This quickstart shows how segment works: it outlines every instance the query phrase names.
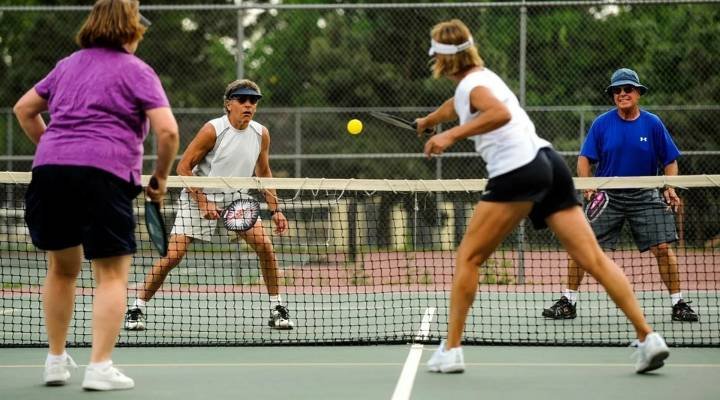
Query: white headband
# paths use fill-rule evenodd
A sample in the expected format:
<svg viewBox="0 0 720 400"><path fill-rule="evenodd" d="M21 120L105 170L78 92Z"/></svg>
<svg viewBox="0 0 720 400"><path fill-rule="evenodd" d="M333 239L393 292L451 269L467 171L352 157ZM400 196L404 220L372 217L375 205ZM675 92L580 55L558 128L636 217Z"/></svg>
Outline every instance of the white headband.
<svg viewBox="0 0 720 400"><path fill-rule="evenodd" d="M464 51L473 46L474 42L471 36L467 41L458 45L446 44L441 43L431 40L431 46L428 53L431 56L435 54L452 55Z"/></svg>

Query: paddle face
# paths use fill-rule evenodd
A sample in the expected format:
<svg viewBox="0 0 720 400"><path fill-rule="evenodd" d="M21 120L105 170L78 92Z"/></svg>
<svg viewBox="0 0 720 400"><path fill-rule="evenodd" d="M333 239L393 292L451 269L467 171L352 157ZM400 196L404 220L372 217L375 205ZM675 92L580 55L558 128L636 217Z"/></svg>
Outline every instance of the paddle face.
<svg viewBox="0 0 720 400"><path fill-rule="evenodd" d="M232 202L231 204L224 208L221 214L221 218L225 228L231 231L244 232L252 228L255 224L259 216L260 206L258 202L251 198L243 198Z"/></svg>
<svg viewBox="0 0 720 400"><path fill-rule="evenodd" d="M593 222L600 216L607 206L609 202L609 197L605 191L597 191L592 197L586 207L585 212L586 217L589 222Z"/></svg>
<svg viewBox="0 0 720 400"><path fill-rule="evenodd" d="M162 257L166 257L168 249L168 238L163 218L160 209L160 204L156 202L152 202L149 198L146 198L145 207L145 222L152 243ZM158 185L156 178L152 177L149 184L154 190Z"/></svg>
<svg viewBox="0 0 720 400"><path fill-rule="evenodd" d="M415 132L417 128L417 124L413 121L408 120L398 116L381 112L371 112L370 115L384 122L394 126ZM423 132L426 134L434 134L436 130L432 129L427 129Z"/></svg>

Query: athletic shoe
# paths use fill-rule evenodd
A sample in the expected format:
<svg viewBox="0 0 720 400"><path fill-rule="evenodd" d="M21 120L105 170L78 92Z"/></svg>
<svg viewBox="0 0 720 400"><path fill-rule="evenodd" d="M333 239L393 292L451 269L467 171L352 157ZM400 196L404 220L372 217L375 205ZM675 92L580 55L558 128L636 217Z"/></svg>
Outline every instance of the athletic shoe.
<svg viewBox="0 0 720 400"><path fill-rule="evenodd" d="M645 341L641 342L635 340L631 345L632 347L636 347L637 349L632 356L635 360L635 365L636 373L643 373L655 370L662 367L664 365L664 361L669 355L669 350L663 338L658 333L652 332L646 336Z"/></svg>
<svg viewBox="0 0 720 400"><path fill-rule="evenodd" d="M542 315L543 317L555 319L572 319L576 318L576 306L569 301L567 297L562 296L554 305L547 309L543 309Z"/></svg>
<svg viewBox="0 0 720 400"><path fill-rule="evenodd" d="M140 308L130 308L127 312L125 318L125 330L131 330L140 331L145 330L145 326L146 318L144 314Z"/></svg>
<svg viewBox="0 0 720 400"><path fill-rule="evenodd" d="M458 347L447 350L445 348L445 341L443 340L428 362L427 364L428 370L432 372L449 373L463 373L465 368L463 351L461 347Z"/></svg>
<svg viewBox="0 0 720 400"><path fill-rule="evenodd" d="M117 390L132 389L135 382L110 364L108 367L102 369L98 368L87 367L82 385L83 389L87 390L102 391Z"/></svg>
<svg viewBox="0 0 720 400"><path fill-rule="evenodd" d="M269 326L274 329L284 330L288 330L293 329L294 323L290 320L289 313L286 307L281 305L277 305L274 309L271 310L271 314L268 323Z"/></svg>
<svg viewBox="0 0 720 400"><path fill-rule="evenodd" d="M68 355L66 359L62 361L46 361L43 376L44 381L47 386L60 386L66 384L71 375L69 369L69 367L77 368L78 367L72 358Z"/></svg>
<svg viewBox="0 0 720 400"><path fill-rule="evenodd" d="M679 300L672 308L672 321L694 322L698 321L698 315L694 311L688 304L693 302L686 302L683 300Z"/></svg>

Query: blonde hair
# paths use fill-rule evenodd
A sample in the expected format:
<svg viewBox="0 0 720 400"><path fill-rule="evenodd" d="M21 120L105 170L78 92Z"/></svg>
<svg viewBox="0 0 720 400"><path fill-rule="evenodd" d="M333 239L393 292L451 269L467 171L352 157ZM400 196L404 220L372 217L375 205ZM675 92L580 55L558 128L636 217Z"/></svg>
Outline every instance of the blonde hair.
<svg viewBox="0 0 720 400"><path fill-rule="evenodd" d="M123 45L141 40L146 30L140 21L139 0L97 0L83 25L76 36L76 42L81 48L102 47L121 48Z"/></svg>
<svg viewBox="0 0 720 400"><path fill-rule="evenodd" d="M473 45L467 49L458 53L449 55L443 54L435 54L431 63L431 70L434 78L439 78L443 76L450 76L475 67L483 67L484 63L478 52L477 48ZM454 45L458 45L470 40L471 36L470 30L459 18L439 23L432 28L431 33L431 38L439 43Z"/></svg>

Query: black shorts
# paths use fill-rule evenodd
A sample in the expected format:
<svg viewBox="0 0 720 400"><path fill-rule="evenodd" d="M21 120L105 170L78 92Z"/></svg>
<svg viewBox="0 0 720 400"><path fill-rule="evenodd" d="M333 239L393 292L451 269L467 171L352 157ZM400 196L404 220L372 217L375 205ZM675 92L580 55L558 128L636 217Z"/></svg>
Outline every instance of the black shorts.
<svg viewBox="0 0 720 400"><path fill-rule="evenodd" d="M132 254L136 251L135 231L135 219L133 211L133 200L142 190L141 186L127 182L106 171L91 167L47 165L34 168L32 172L32 178L26 194L25 220L29 229L33 245L41 250L60 250L83 244L85 258L92 259Z"/></svg>
<svg viewBox="0 0 720 400"><path fill-rule="evenodd" d="M490 179L481 198L482 201L495 202L509 202L530 201L535 203L529 215L535 229L542 229L548 227L544 219L558 211L582 204L579 195L576 191L571 173L562 158L552 148L541 148L534 160L524 166Z"/></svg>

